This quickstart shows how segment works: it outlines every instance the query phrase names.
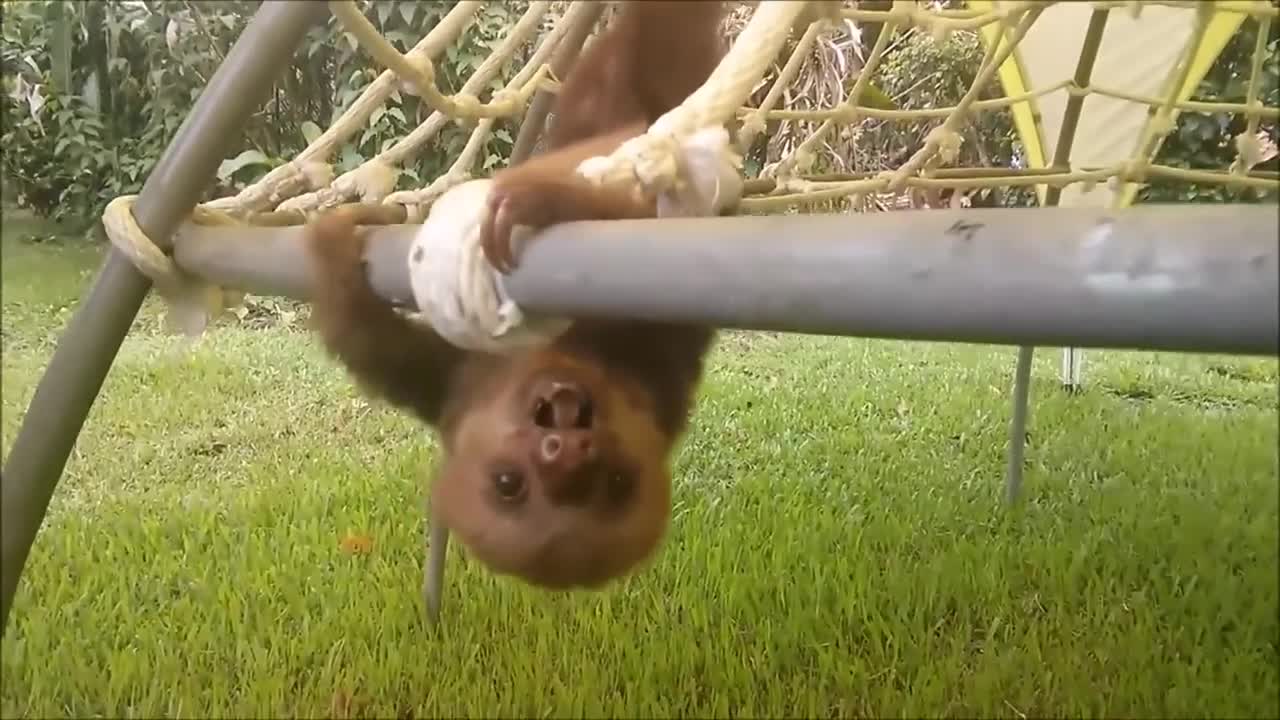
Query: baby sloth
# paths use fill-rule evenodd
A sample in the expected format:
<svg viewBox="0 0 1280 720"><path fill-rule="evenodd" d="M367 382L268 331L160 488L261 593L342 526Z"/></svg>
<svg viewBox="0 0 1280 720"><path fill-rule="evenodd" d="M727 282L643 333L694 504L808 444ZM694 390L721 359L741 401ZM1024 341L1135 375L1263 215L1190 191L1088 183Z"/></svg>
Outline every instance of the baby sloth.
<svg viewBox="0 0 1280 720"><path fill-rule="evenodd" d="M670 416L670 409L687 407L683 392L693 392L697 367L622 367L612 355L626 351L621 343L610 348L608 331L579 326L548 350L524 353L505 360L471 364L462 371L465 398L460 398L458 410L446 414L442 427L450 438L444 463L433 489L433 500L448 525L480 560L496 571L516 574L545 587L597 586L628 571L650 555L665 534L670 508L670 470L667 459L683 425Z"/></svg>
<svg viewBox="0 0 1280 720"><path fill-rule="evenodd" d="M629 571L651 555L666 531L670 508L670 454L685 428L713 330L641 321L579 320L549 346L502 355L467 352L448 344L429 328L402 315L372 290L364 268L366 231L358 227L359 211L337 210L310 225L307 242L314 269L313 323L326 347L366 389L438 429L445 456L431 490L434 511L476 558L496 572L511 574L546 588L596 587Z"/></svg>
<svg viewBox="0 0 1280 720"><path fill-rule="evenodd" d="M502 355L462 351L427 327L405 317L370 288L364 261L368 213L358 207L329 212L308 226L307 245L313 268L313 323L325 347L369 393L411 413L438 431L445 455L431 489L433 511L477 558L491 569L548 588L597 587L630 571L652 555L665 533L670 512L670 455L685 429L714 332L710 327L621 319L579 318L549 346ZM574 171L583 159L608 153L686 98L709 77L723 53L720 26L723 2L621 2L618 16L575 64L554 104L548 151L496 174L481 229L483 250L492 264L504 272L516 266L510 238L513 227L541 228L566 221L656 217L656 201L642 193L589 184Z"/></svg>

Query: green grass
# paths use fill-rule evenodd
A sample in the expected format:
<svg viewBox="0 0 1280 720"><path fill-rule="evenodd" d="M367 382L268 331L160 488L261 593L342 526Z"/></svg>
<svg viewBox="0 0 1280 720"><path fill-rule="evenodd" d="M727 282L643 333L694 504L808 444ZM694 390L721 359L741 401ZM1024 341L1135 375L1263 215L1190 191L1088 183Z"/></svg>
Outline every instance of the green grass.
<svg viewBox="0 0 1280 720"><path fill-rule="evenodd" d="M407 419L365 402L301 329L223 325L190 350L158 332L151 300L96 403L33 552L3 646L2 710L5 717L524 716L1275 717L1280 696L1278 603L1277 362L1269 360L1125 353L1089 353L1087 391L1074 397L1057 389L1057 349L1037 355L1025 504L1010 513L999 505L1014 349L739 333L726 338L714 357L692 433L678 457L674 523L666 547L648 570L599 594L550 595L493 576L451 552L443 633L423 626L419 597L423 478L436 452L430 437ZM9 227L3 247L3 443L6 455L55 338L97 263L92 247L26 243ZM348 532L372 537L372 552L350 556L339 545Z"/></svg>

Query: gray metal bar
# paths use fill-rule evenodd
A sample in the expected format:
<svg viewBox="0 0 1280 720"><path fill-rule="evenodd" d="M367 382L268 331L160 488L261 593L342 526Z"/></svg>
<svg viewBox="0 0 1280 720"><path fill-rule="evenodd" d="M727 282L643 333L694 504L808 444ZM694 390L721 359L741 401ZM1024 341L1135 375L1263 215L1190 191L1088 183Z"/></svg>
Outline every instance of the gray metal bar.
<svg viewBox="0 0 1280 720"><path fill-rule="evenodd" d="M547 229L529 247L507 285L513 297L532 312L710 323L721 327L937 341L1270 355L1280 351L1279 241L1275 208L1261 205L1142 206L1116 211L1080 208L930 210L858 215L753 216L564 223ZM176 238L176 259L186 270L254 292L307 298L307 267L300 246L303 228L203 228L186 224ZM412 306L405 259L416 224L375 229L370 257L373 286L383 296Z"/></svg>
<svg viewBox="0 0 1280 720"><path fill-rule="evenodd" d="M224 227L202 226L186 222L174 233L174 260L184 269L220 285L237 288L263 295L280 296L303 300L309 299L309 266L303 247L304 226L269 227ZM373 230L366 255L371 283L380 296L412 308L413 298L409 283L406 260L410 241L420 225L399 224L379 227Z"/></svg>
<svg viewBox="0 0 1280 720"><path fill-rule="evenodd" d="M1019 347L1016 365L1005 482L1005 498L1007 505L1016 501L1023 483L1023 460L1025 453L1026 431L1029 415L1030 378L1034 356L1034 346ZM1098 9L1092 13L1073 78L1074 83L1080 87L1088 87L1110 13L1107 9ZM1052 163L1056 167L1068 166L1084 99L1084 95L1072 95L1067 101ZM1043 206L1058 207L1063 187L1055 185L1047 188Z"/></svg>
<svg viewBox="0 0 1280 720"><path fill-rule="evenodd" d="M151 283L114 249L108 255L91 289L68 325L33 396L0 478L0 629L3 633L25 561L79 432ZM327 14L326 4L302 2L266 2L261 7L205 89L148 178L133 208L137 222L154 242L165 244L183 217L189 213L247 119L266 96L276 76L287 66L309 26Z"/></svg>

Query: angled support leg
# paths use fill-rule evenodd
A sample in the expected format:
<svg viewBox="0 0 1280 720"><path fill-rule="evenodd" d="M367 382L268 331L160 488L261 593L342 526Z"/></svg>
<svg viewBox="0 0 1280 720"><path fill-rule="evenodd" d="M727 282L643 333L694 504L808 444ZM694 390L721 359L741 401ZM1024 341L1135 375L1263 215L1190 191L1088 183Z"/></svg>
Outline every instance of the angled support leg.
<svg viewBox="0 0 1280 720"><path fill-rule="evenodd" d="M449 530L434 513L428 518L427 541L427 554L424 566L423 597L428 619L433 623L438 622L444 583L444 575L449 537Z"/></svg>
<svg viewBox="0 0 1280 720"><path fill-rule="evenodd" d="M1007 504L1012 504L1017 500L1021 490L1026 438L1026 427L1029 410L1029 388L1034 348L1030 346L1019 347L1015 378L1006 471L1005 499ZM1088 87L1110 13L1105 9L1095 9L1091 16L1072 81L1079 87ZM1054 167L1064 167L1070 164L1071 153L1084 101L1084 95L1074 95L1068 99L1052 160ZM1060 205L1062 186L1053 186L1046 189L1043 206L1054 207ZM1068 361L1076 359L1077 348L1064 348L1063 383L1068 382Z"/></svg>
<svg viewBox="0 0 1280 720"><path fill-rule="evenodd" d="M1021 346L1019 350L1016 368L1007 454L1006 484L1005 497L1006 503L1011 504L1017 500L1021 490L1026 437L1027 418L1029 410L1029 388L1034 348L1030 346Z"/></svg>
<svg viewBox="0 0 1280 720"><path fill-rule="evenodd" d="M422 591L427 618L433 623L438 623L443 591L449 529L433 514L429 517L427 535L427 553L423 568L423 584ZM551 60L552 70L557 77L564 77L577 59L589 34L603 12L604 3L588 6L561 40ZM535 96L522 122L509 159L509 165L519 164L531 156L542 133L549 110L555 98L555 94L540 90Z"/></svg>
<svg viewBox="0 0 1280 720"><path fill-rule="evenodd" d="M0 477L0 636L4 631L23 567L65 464L117 352L150 288L150 281L114 248L108 255L93 284L68 325L35 392ZM249 116L263 102L278 74L292 63L292 56L311 25L327 16L327 4L306 2L266 2L262 6L216 72L148 178L132 209L139 225L152 241L166 247L174 230L194 206Z"/></svg>

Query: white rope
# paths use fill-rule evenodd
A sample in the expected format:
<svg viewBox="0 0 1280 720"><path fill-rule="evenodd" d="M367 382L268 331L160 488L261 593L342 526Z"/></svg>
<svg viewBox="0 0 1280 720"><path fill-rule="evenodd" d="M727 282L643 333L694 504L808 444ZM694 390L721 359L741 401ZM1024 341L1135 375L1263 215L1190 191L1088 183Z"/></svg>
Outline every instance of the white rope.
<svg viewBox="0 0 1280 720"><path fill-rule="evenodd" d="M502 354L549 343L570 326L570 318L527 316L505 290L503 276L490 265L480 246L479 234L492 179L464 181L439 196L410 246L407 259L412 290L421 318L449 343L466 350ZM712 127L688 136L672 155L677 180L668 190L657 195L658 217L682 217L715 215L737 203L742 193L741 158L731 151L728 133L723 127ZM609 162L608 156L584 160L578 171L596 162Z"/></svg>
<svg viewBox="0 0 1280 720"><path fill-rule="evenodd" d="M736 204L741 197L743 182L741 173L742 157L733 149L728 132L722 125L702 128L685 137L677 146L669 135L663 139L674 144L674 149L663 157L661 174L673 179L665 189L657 194L657 214L660 218L671 217L713 216ZM583 161L578 168L578 173L587 178L597 177L605 173L615 160L609 156L597 156Z"/></svg>
<svg viewBox="0 0 1280 720"><path fill-rule="evenodd" d="M602 183L626 180L637 181L650 192L664 192L671 181L672 155L685 145L689 136L703 129L721 127L733 117L749 96L790 35L797 20L805 13L830 13L833 7L825 3L815 9L810 2L790 0L761 0L747 25L706 81L682 103L655 120L646 133L629 139L610 154L607 162L594 163L585 175L591 182Z"/></svg>
<svg viewBox="0 0 1280 720"><path fill-rule="evenodd" d="M434 202L428 216L411 243L408 257L411 287L421 317L452 345L468 350L493 353L504 353L549 342L569 326L567 320L555 318L527 318L506 292L501 275L487 262L479 242L481 221L487 210L487 196L493 180L480 178L451 187Z"/></svg>

